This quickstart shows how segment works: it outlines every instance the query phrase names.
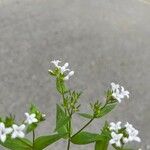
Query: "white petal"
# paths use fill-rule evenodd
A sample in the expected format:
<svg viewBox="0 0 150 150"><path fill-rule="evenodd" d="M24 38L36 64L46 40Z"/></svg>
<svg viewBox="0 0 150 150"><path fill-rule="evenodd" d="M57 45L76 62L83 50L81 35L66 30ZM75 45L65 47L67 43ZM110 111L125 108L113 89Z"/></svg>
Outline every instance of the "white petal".
<svg viewBox="0 0 150 150"><path fill-rule="evenodd" d="M141 139L138 137L134 137L134 141L141 142Z"/></svg>
<svg viewBox="0 0 150 150"><path fill-rule="evenodd" d="M0 138L3 143L6 141L6 134L2 134L1 136L0 134Z"/></svg>
<svg viewBox="0 0 150 150"><path fill-rule="evenodd" d="M32 119L33 124L34 122L38 122L39 121L35 118Z"/></svg>
<svg viewBox="0 0 150 150"><path fill-rule="evenodd" d="M53 72L50 68L48 71L49 73L53 73Z"/></svg>
<svg viewBox="0 0 150 150"><path fill-rule="evenodd" d="M115 126L115 124L116 123L112 122L111 121L110 126Z"/></svg>
<svg viewBox="0 0 150 150"><path fill-rule="evenodd" d="M12 132L14 130L11 128L6 128L5 131L6 134L8 134Z"/></svg>
<svg viewBox="0 0 150 150"><path fill-rule="evenodd" d="M123 122L120 121L116 123L118 124L116 125L121 126L121 123Z"/></svg>
<svg viewBox="0 0 150 150"><path fill-rule="evenodd" d="M112 138L109 142L110 144L114 144L115 142L114 138L113 140Z"/></svg>
<svg viewBox="0 0 150 150"><path fill-rule="evenodd" d="M18 129L18 125L14 124L12 126L14 130Z"/></svg>
<svg viewBox="0 0 150 150"><path fill-rule="evenodd" d="M122 100L119 98L117 98L117 100L120 104Z"/></svg>
<svg viewBox="0 0 150 150"><path fill-rule="evenodd" d="M116 146L119 147L121 147L121 142L119 140L117 143L116 141Z"/></svg>
<svg viewBox="0 0 150 150"><path fill-rule="evenodd" d="M5 126L3 122L1 122L0 125L0 129L3 129L1 130L5 129Z"/></svg>
<svg viewBox="0 0 150 150"><path fill-rule="evenodd" d="M29 113L26 112L25 115L27 117L29 117Z"/></svg>
<svg viewBox="0 0 150 150"><path fill-rule="evenodd" d="M18 137L23 138L24 138L25 134L22 132L18 132Z"/></svg>
<svg viewBox="0 0 150 150"><path fill-rule="evenodd" d="M36 114L31 114L30 116L31 118L35 118L36 116Z"/></svg>
<svg viewBox="0 0 150 150"><path fill-rule="evenodd" d="M17 137L17 133L18 132L14 131L11 136L12 139L13 137L13 139Z"/></svg>
<svg viewBox="0 0 150 150"><path fill-rule="evenodd" d="M112 138L116 137L116 133L114 132L112 132L111 135Z"/></svg>
<svg viewBox="0 0 150 150"><path fill-rule="evenodd" d="M69 80L69 76L68 75L64 77L64 80Z"/></svg>
<svg viewBox="0 0 150 150"><path fill-rule="evenodd" d="M69 72L68 76L69 74L69 78L70 77L74 75L74 71L70 71L72 72Z"/></svg>
<svg viewBox="0 0 150 150"><path fill-rule="evenodd" d="M118 134L117 133L118 139L121 139L123 136L123 134Z"/></svg>
<svg viewBox="0 0 150 150"><path fill-rule="evenodd" d="M32 124L32 120L30 119L28 119L27 122L28 124Z"/></svg>
<svg viewBox="0 0 150 150"><path fill-rule="evenodd" d="M25 125L23 124L21 125L20 125L19 129L22 130L26 129L25 128Z"/></svg>
<svg viewBox="0 0 150 150"><path fill-rule="evenodd" d="M64 64L65 69L66 68L70 65L69 64L68 62Z"/></svg>

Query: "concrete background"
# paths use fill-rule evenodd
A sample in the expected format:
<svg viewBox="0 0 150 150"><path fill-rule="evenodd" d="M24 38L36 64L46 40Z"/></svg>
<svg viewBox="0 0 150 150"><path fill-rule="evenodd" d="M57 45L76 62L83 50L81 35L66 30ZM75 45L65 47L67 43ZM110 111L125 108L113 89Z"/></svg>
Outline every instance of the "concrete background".
<svg viewBox="0 0 150 150"><path fill-rule="evenodd" d="M47 121L41 125L38 131L38 135L42 134L46 134L54 129L55 120L53 115L55 114L55 104L59 102L59 97L56 92L54 86L54 81L50 79L47 72L50 60L59 59L70 62L71 67L75 72L75 76L69 81L70 87L85 91L80 101L83 105L81 110L87 112L89 107L88 103L93 101L98 98L103 100L104 92L109 86L112 81L118 82L127 88L131 93L131 98L120 104L113 113L102 120L96 121L88 128L92 131L99 131L105 119L109 121L115 121L120 120L124 122L127 121L131 122L136 128L140 130L140 137L143 139L141 144L132 143L134 148L141 147L145 150L150 147L150 66L150 0L0 0L0 111L1 117L11 112L16 115L18 120L24 117L24 113L31 102L36 103L47 116ZM66 149L66 143L63 141L55 144L48 148L55 150ZM75 127L77 131L87 120L75 117ZM88 146L72 146L71 150L92 150L93 145Z"/></svg>

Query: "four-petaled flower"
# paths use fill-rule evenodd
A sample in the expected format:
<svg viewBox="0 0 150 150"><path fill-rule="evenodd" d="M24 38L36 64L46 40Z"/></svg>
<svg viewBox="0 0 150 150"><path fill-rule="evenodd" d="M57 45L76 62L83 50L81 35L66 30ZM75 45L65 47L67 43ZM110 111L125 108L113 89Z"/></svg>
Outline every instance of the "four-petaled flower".
<svg viewBox="0 0 150 150"><path fill-rule="evenodd" d="M125 91L124 87L121 86L121 93L123 96L123 97L127 96L125 97L129 98L129 91L125 90L127 91Z"/></svg>
<svg viewBox="0 0 150 150"><path fill-rule="evenodd" d="M116 84L112 82L111 84L112 94L112 95L120 104L122 100L125 96L128 98L129 98L129 91L126 91L122 85L121 88L119 84Z"/></svg>
<svg viewBox="0 0 150 150"><path fill-rule="evenodd" d="M120 121L116 123L112 122L111 121L109 129L112 131L119 132L117 131L121 129L121 122Z"/></svg>
<svg viewBox="0 0 150 150"><path fill-rule="evenodd" d="M23 124L19 126L15 124L12 125L13 131L11 137L14 138L18 138L16 137L23 138L24 138L25 135L23 131L25 129L25 125Z"/></svg>
<svg viewBox="0 0 150 150"><path fill-rule="evenodd" d="M50 62L52 63L56 66L55 67L59 68L61 66L57 65L62 61L58 60L54 60Z"/></svg>
<svg viewBox="0 0 150 150"><path fill-rule="evenodd" d="M115 92L120 89L118 88L120 87L119 84L115 84L114 82L111 83L112 91Z"/></svg>
<svg viewBox="0 0 150 150"><path fill-rule="evenodd" d="M63 80L69 80L70 77L74 75L74 71L70 71L70 69L68 69L69 63L67 62L62 66L61 66L58 64L62 61L56 60L50 62L53 63L57 69L58 68L60 71L61 75L65 75L64 76ZM51 69L47 70L51 73L53 73L53 71ZM65 72L67 71L70 72L66 74Z"/></svg>
<svg viewBox="0 0 150 150"><path fill-rule="evenodd" d="M34 114L25 113L26 118L25 123L30 124L38 122L37 117L36 119L36 114L32 113Z"/></svg>
<svg viewBox="0 0 150 150"><path fill-rule="evenodd" d="M117 147L121 147L121 141L120 141L123 136L123 134L117 134L114 132L112 132L111 135L112 139L108 142L111 144L115 144Z"/></svg>
<svg viewBox="0 0 150 150"><path fill-rule="evenodd" d="M5 125L2 121L0 124L0 140L4 143L6 140L7 134L10 134L12 132L12 128L8 127L10 128L5 128Z"/></svg>
<svg viewBox="0 0 150 150"><path fill-rule="evenodd" d="M132 125L127 122L125 126L126 127L126 131L128 134L128 138L125 138L124 141L125 143L128 142L134 141L141 142L141 140L138 136L138 132L139 134L138 130L135 129Z"/></svg>
<svg viewBox="0 0 150 150"><path fill-rule="evenodd" d="M121 102L124 97L119 91L120 90L116 90L116 92L113 92L112 96L120 103L121 103Z"/></svg>

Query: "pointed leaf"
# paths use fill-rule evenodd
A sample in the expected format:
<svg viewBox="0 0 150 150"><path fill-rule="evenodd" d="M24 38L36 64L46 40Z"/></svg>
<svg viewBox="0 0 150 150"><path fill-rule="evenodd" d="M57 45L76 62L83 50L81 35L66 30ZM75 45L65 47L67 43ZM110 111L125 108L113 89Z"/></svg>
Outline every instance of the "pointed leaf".
<svg viewBox="0 0 150 150"><path fill-rule="evenodd" d="M83 145L84 144L88 144L96 141L100 141L104 139L105 137L101 135L93 133L85 132L81 132L75 136L71 138L71 142L75 144Z"/></svg>
<svg viewBox="0 0 150 150"><path fill-rule="evenodd" d="M79 115L85 118L92 119L94 117L90 114L82 113L78 113Z"/></svg>
<svg viewBox="0 0 150 150"><path fill-rule="evenodd" d="M117 103L110 103L112 104L107 104L101 111L99 116L97 118L103 117L103 116L107 114L114 109Z"/></svg>
<svg viewBox="0 0 150 150"><path fill-rule="evenodd" d="M7 139L4 143L0 142L1 145L11 150L32 150L32 144L29 140L25 139L16 138L16 139L7 138Z"/></svg>
<svg viewBox="0 0 150 150"><path fill-rule="evenodd" d="M34 149L37 150L42 150L48 146L52 144L65 136L67 134L53 134L55 135L43 136L42 136L36 139L34 145Z"/></svg>
<svg viewBox="0 0 150 150"><path fill-rule="evenodd" d="M57 105L56 120L56 129L59 134L67 133L68 132L67 127L68 119L65 113L62 108L58 105Z"/></svg>

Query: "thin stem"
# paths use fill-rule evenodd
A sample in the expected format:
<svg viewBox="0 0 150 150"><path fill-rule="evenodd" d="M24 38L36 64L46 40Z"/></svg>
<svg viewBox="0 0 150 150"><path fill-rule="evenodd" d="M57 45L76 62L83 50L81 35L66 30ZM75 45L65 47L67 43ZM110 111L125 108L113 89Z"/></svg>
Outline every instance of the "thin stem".
<svg viewBox="0 0 150 150"><path fill-rule="evenodd" d="M85 124L82 128L71 137L72 138L78 134L90 124L94 119L93 117L91 120L90 118L90 121Z"/></svg>
<svg viewBox="0 0 150 150"><path fill-rule="evenodd" d="M71 129L72 123L71 125L72 114L70 114L69 117L70 117L68 126L69 136L68 140L67 149L68 150L70 149L71 137ZM68 111L68 113L69 113L69 112Z"/></svg>
<svg viewBox="0 0 150 150"><path fill-rule="evenodd" d="M34 150L34 146L35 138L35 131L33 130L32 134L33 132L33 150Z"/></svg>
<svg viewBox="0 0 150 150"><path fill-rule="evenodd" d="M70 139L68 139L68 141L67 150L70 150Z"/></svg>

